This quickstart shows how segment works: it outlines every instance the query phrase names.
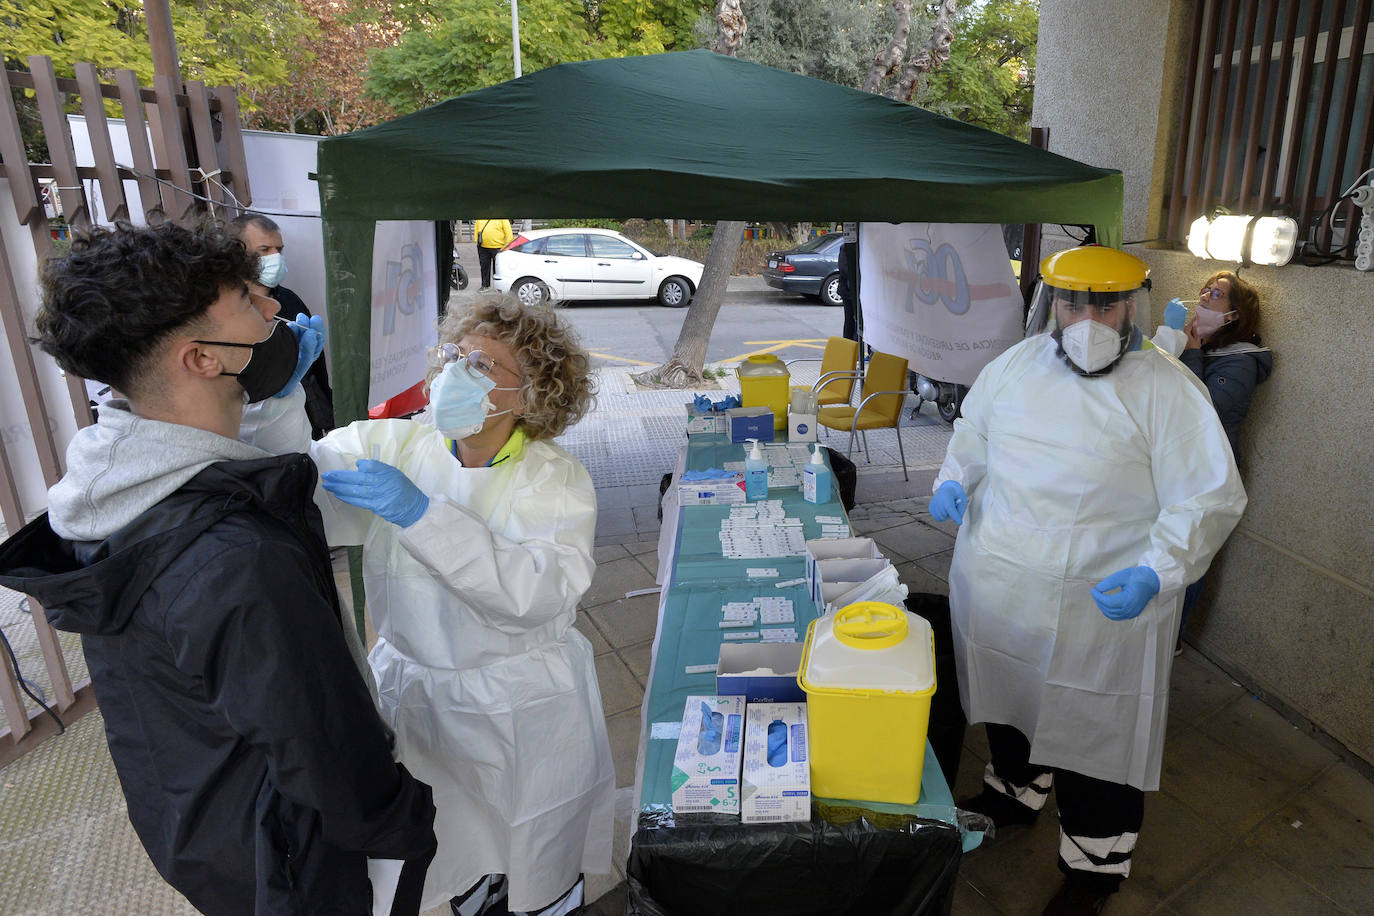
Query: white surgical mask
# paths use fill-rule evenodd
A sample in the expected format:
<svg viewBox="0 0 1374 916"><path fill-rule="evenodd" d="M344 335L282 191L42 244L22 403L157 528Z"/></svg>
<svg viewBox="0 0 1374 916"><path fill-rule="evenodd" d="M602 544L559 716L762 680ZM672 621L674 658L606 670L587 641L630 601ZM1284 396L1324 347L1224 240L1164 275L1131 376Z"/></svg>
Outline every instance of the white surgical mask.
<svg viewBox="0 0 1374 916"><path fill-rule="evenodd" d="M462 357L446 365L430 386L429 401L436 428L447 438L460 440L480 432L488 417L509 413L510 410L494 412L494 405L487 396L492 390L517 390L513 388L498 388L493 381L468 367L466 358Z"/></svg>
<svg viewBox="0 0 1374 916"><path fill-rule="evenodd" d="M1061 344L1066 355L1079 368L1087 373L1094 373L1108 366L1121 354L1124 343L1119 331L1097 321L1086 319L1077 322L1064 329L1061 334Z"/></svg>
<svg viewBox="0 0 1374 916"><path fill-rule="evenodd" d="M283 256L280 252L261 255L258 280L263 286L270 288L276 288L285 277L287 271Z"/></svg>
<svg viewBox="0 0 1374 916"><path fill-rule="evenodd" d="M1216 334L1220 329L1236 320L1238 314L1235 310L1223 313L1204 307L1198 307L1195 312L1195 329L1198 336L1204 339L1209 338Z"/></svg>

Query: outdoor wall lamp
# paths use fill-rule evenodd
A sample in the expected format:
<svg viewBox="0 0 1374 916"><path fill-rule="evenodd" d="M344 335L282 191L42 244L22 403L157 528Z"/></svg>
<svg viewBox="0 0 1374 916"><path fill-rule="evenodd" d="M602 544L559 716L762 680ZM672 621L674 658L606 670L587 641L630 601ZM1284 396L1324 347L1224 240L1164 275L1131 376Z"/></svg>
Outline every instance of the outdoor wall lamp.
<svg viewBox="0 0 1374 916"><path fill-rule="evenodd" d="M1291 260L1296 250L1298 230L1296 221L1289 217L1254 217L1242 215L1219 214L1212 217L1201 216L1191 224L1187 238L1187 248L1199 258L1238 262L1244 265L1284 266Z"/></svg>

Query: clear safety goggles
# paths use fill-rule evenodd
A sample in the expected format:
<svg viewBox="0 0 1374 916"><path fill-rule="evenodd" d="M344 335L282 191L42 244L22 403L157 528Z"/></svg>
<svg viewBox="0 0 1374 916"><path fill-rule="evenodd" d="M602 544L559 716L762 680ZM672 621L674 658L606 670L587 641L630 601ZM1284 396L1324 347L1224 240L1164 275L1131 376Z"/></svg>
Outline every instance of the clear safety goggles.
<svg viewBox="0 0 1374 916"><path fill-rule="evenodd" d="M496 381L494 374L497 368L503 369L523 382L524 373L497 361L479 349L466 350L456 343L445 343L429 349L427 356L431 367L441 370L450 363L462 361L468 374L476 378L484 378Z"/></svg>

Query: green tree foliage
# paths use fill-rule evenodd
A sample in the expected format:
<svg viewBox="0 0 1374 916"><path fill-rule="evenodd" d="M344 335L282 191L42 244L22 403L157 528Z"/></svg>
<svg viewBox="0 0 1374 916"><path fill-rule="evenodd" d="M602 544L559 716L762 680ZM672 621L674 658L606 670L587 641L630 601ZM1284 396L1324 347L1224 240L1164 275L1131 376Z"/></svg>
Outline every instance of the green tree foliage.
<svg viewBox="0 0 1374 916"><path fill-rule="evenodd" d="M958 15L950 58L944 67L929 74L915 100L929 110L1024 140L1028 139L1034 85L1039 7L1039 0L988 0L963 8Z"/></svg>
<svg viewBox="0 0 1374 916"><path fill-rule="evenodd" d="M278 84L287 79L286 51L313 33L313 23L296 0L171 0L172 19L184 79L201 80L210 85L233 85L250 89ZM0 45L8 67L26 69L29 55L51 56L58 76L72 76L76 62L93 62L103 73L132 68L145 85L152 83L153 67L142 3L129 0L0 0Z"/></svg>
<svg viewBox="0 0 1374 916"><path fill-rule="evenodd" d="M749 26L739 58L855 88L861 87L874 53L889 39L891 30L889 4L883 0L852 0L840 4L830 0L744 0L742 6ZM699 19L695 32L699 46L708 46L716 31L714 19L707 15Z"/></svg>
<svg viewBox="0 0 1374 916"><path fill-rule="evenodd" d="M955 37L948 62L925 76L915 100L923 108L1022 139L1028 138L1038 29L1039 0L976 0L959 9L954 26ZM890 41L894 22L888 0L743 0L748 27L740 58L860 89L876 53ZM914 47L928 40L932 22L931 3L917 3L912 6L910 40ZM695 31L697 46L708 46L715 33L715 20L708 14L699 18Z"/></svg>
<svg viewBox="0 0 1374 916"><path fill-rule="evenodd" d="M408 26L397 45L372 52L365 91L403 113L513 78L514 74L509 3L501 0L432 0L396 8ZM689 0L519 0L522 70L527 73L564 62L659 53L691 46L691 26L703 4Z"/></svg>

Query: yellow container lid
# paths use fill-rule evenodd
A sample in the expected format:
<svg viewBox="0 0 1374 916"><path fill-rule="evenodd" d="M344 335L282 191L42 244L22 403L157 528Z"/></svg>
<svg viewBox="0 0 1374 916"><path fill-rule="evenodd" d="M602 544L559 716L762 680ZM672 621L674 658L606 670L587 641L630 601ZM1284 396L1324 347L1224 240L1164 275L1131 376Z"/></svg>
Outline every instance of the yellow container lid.
<svg viewBox="0 0 1374 916"><path fill-rule="evenodd" d="M935 687L933 635L930 625L925 619L892 605L879 602L859 602L817 619L808 628L799 681L806 692L839 692L864 695L899 693L919 695L932 693Z"/></svg>
<svg viewBox="0 0 1374 916"><path fill-rule="evenodd" d="M757 354L748 357L737 366L737 374L740 378L753 377L767 377L790 378L790 373L785 364L774 354Z"/></svg>

